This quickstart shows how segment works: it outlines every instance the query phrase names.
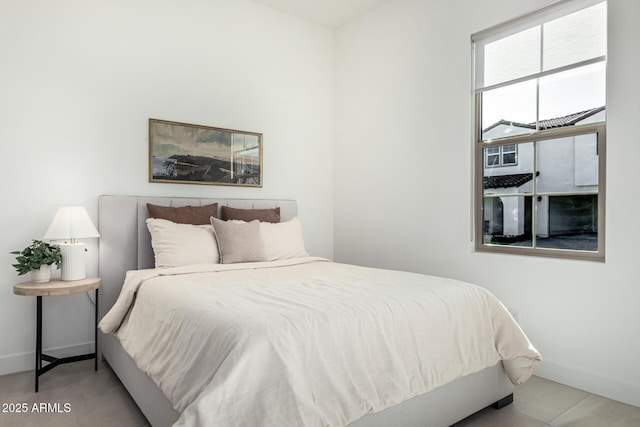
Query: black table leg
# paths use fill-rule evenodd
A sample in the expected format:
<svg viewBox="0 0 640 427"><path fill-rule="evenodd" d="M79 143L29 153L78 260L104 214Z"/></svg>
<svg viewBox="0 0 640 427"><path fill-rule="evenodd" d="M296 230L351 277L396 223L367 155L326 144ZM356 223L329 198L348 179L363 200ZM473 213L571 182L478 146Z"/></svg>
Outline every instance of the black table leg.
<svg viewBox="0 0 640 427"><path fill-rule="evenodd" d="M95 359L94 368L96 372L98 368L98 316L99 292L97 288L95 289L94 328L94 335L95 343L94 352L75 356L65 357L55 357L47 354L43 354L42 345L42 336L43 332L42 323L42 296L37 296L36 343L35 378L35 391L37 394L39 387L39 376L47 372L60 364L72 363L83 360L91 359ZM48 363L43 369L42 362L44 360Z"/></svg>
<svg viewBox="0 0 640 427"><path fill-rule="evenodd" d="M95 328L94 332L95 346L95 352L94 350L95 358L95 371L99 370L98 369L98 318L99 296L99 290L97 287L95 290L95 308L94 306L95 314Z"/></svg>
<svg viewBox="0 0 640 427"><path fill-rule="evenodd" d="M38 393L39 379L39 373L41 369L42 365L42 361L41 357L42 353L42 296L37 296L37 304L36 337L35 379L35 392Z"/></svg>

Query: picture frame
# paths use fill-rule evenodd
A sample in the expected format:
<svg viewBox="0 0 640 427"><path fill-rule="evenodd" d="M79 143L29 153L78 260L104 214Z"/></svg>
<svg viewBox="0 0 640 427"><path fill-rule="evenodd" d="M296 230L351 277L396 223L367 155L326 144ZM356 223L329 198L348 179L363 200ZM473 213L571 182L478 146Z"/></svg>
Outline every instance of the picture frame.
<svg viewBox="0 0 640 427"><path fill-rule="evenodd" d="M155 119L149 118L149 182L259 187L263 186L262 145L263 135L259 133L235 130Z"/></svg>

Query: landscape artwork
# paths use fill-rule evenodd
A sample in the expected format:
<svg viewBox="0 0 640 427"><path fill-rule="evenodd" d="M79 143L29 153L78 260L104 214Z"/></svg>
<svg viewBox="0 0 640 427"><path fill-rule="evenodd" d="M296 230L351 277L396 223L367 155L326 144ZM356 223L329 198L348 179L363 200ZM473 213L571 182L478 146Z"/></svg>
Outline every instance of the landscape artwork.
<svg viewBox="0 0 640 427"><path fill-rule="evenodd" d="M262 187L262 134L153 119L149 119L149 181L153 182L243 186Z"/></svg>

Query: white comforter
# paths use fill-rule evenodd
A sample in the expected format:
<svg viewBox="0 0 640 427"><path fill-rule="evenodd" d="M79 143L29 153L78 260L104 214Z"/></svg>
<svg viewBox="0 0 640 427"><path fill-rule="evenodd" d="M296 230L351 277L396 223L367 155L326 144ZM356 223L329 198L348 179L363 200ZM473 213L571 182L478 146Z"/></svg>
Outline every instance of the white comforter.
<svg viewBox="0 0 640 427"><path fill-rule="evenodd" d="M237 426L343 426L370 412L375 412L502 361L513 384L526 382L542 359L499 301L483 288L458 281L417 274L344 265L310 257L295 260L231 265L212 265L142 271L129 277L116 304L100 323L101 331L116 334L127 352L155 382L182 415L176 425Z"/></svg>

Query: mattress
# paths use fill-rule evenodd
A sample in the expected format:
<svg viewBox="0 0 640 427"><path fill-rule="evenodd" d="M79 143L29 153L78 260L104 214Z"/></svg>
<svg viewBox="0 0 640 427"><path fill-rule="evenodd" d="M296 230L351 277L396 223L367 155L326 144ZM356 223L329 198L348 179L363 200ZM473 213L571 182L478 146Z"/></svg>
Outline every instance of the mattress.
<svg viewBox="0 0 640 427"><path fill-rule="evenodd" d="M207 264L184 267L138 271L128 276L117 302L98 325L103 332L115 334L140 369L150 376L181 415L176 425L264 426L343 426L371 412L377 412L502 361L510 380L516 385L529 379L542 359L502 304L486 289L463 282L425 275L340 264L312 256L287 260L236 264Z"/></svg>

